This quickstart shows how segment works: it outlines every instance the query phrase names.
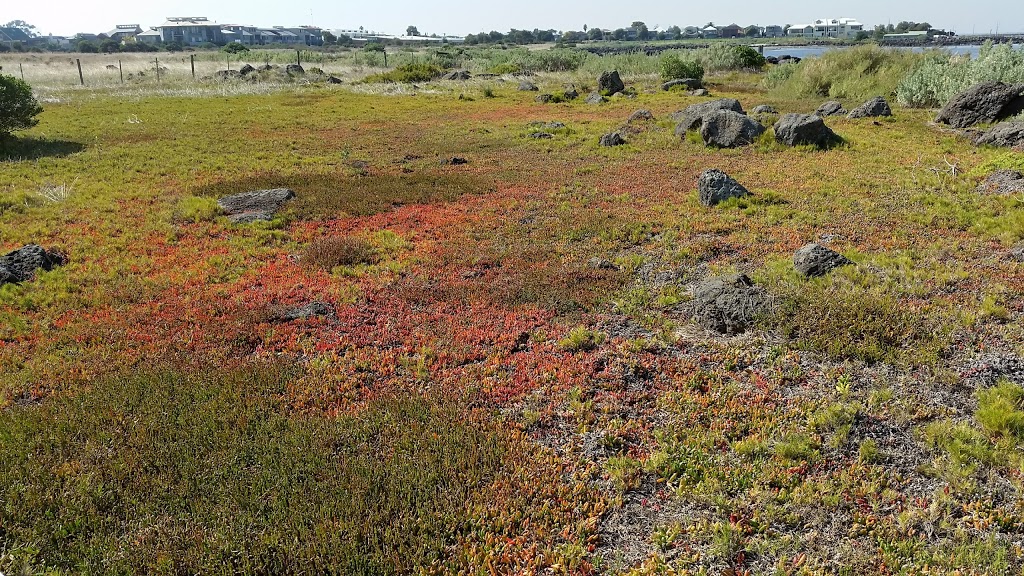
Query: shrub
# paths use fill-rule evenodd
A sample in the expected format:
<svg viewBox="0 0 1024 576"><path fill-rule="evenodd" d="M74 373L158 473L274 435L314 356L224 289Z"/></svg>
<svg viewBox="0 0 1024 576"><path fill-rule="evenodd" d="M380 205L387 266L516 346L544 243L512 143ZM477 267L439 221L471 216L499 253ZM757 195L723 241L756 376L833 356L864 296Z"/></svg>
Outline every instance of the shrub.
<svg viewBox="0 0 1024 576"><path fill-rule="evenodd" d="M753 48L744 44L739 46L734 46L733 50L742 68L747 68L760 69L766 64L766 60L763 55Z"/></svg>
<svg viewBox="0 0 1024 576"><path fill-rule="evenodd" d="M977 58L972 59L965 56L952 56L945 52L933 52L900 82L896 90L898 103L910 107L939 107L945 105L953 96L975 84L984 81L1001 81L1009 83L1024 83L1024 49L1015 49L1009 44L994 45L988 41L980 50Z"/></svg>
<svg viewBox="0 0 1024 576"><path fill-rule="evenodd" d="M367 240L353 237L332 237L313 241L305 250L300 259L306 265L322 268L329 271L338 266L354 266L362 264L373 264L379 259L376 250Z"/></svg>
<svg viewBox="0 0 1024 576"><path fill-rule="evenodd" d="M927 55L906 50L880 48L876 45L861 45L853 48L828 51L819 57L806 59L793 70L785 72L789 76L784 81L780 79L774 90L777 95L788 98L829 98L863 100L875 96L892 94L903 79L925 59Z"/></svg>
<svg viewBox="0 0 1024 576"><path fill-rule="evenodd" d="M572 329L567 337L559 342L560 347L564 350L569 352L590 351L596 349L605 339L605 334L600 332L590 330L582 326Z"/></svg>
<svg viewBox="0 0 1024 576"><path fill-rule="evenodd" d="M208 197L202 197L188 196L179 201L174 213L174 220L182 222L190 222L197 223L201 221L208 221L212 220L221 213L220 207L216 200Z"/></svg>
<svg viewBox="0 0 1024 576"><path fill-rule="evenodd" d="M30 86L23 81L12 76L0 75L0 143L12 132L34 127L39 121L34 117L43 111L33 94Z"/></svg>
<svg viewBox="0 0 1024 576"><path fill-rule="evenodd" d="M799 68L799 64L791 64L787 63L770 67L762 80L762 86L770 90L778 87L788 81Z"/></svg>
<svg viewBox="0 0 1024 576"><path fill-rule="evenodd" d="M236 42L231 42L223 47L222 50L227 53L231 54L248 53L250 48L240 43Z"/></svg>
<svg viewBox="0 0 1024 576"><path fill-rule="evenodd" d="M369 76L362 81L366 83L406 83L425 82L433 80L441 76L444 71L436 65L423 63L411 63L396 67L394 70Z"/></svg>
<svg viewBox="0 0 1024 576"><path fill-rule="evenodd" d="M667 54L661 57L661 76L665 81L676 79L690 78L702 80L704 76L705 70L699 62L692 60L685 60L679 56L674 54Z"/></svg>

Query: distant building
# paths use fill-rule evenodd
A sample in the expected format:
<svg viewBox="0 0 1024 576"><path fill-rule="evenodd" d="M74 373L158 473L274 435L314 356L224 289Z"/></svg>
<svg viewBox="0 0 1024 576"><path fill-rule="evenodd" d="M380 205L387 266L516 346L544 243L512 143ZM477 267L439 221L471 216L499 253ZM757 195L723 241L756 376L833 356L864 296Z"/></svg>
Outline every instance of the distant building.
<svg viewBox="0 0 1024 576"><path fill-rule="evenodd" d="M12 45L16 43L28 43L33 39L23 30L18 28L8 27L0 27L0 43Z"/></svg>
<svg viewBox="0 0 1024 576"><path fill-rule="evenodd" d="M719 28L719 38L738 38L743 36L743 29L739 26L734 23L729 25Z"/></svg>
<svg viewBox="0 0 1024 576"><path fill-rule="evenodd" d="M693 26L688 26L683 28L681 32L681 37L686 38L697 38L701 37L701 32L700 28Z"/></svg>
<svg viewBox="0 0 1024 576"><path fill-rule="evenodd" d="M275 30L284 30L296 36L296 43L302 44L308 46L319 46L323 44L323 37L322 39L323 30L317 27L311 26L302 26L298 27L291 27L287 28L281 27L275 27Z"/></svg>
<svg viewBox="0 0 1024 576"><path fill-rule="evenodd" d="M764 27L762 31L762 36L766 38L778 38L784 36L784 31L782 26L774 25L770 25Z"/></svg>
<svg viewBox="0 0 1024 576"><path fill-rule="evenodd" d="M719 28L710 25L701 29L701 36L708 39L719 38L721 37Z"/></svg>
<svg viewBox="0 0 1024 576"><path fill-rule="evenodd" d="M195 46L209 43L221 45L226 43L224 37L221 26L203 17L170 17L159 27L162 43L176 43Z"/></svg>
<svg viewBox="0 0 1024 576"><path fill-rule="evenodd" d="M928 39L935 34L931 31L910 31L903 33L898 33L886 34L883 36L883 40L921 40L923 41Z"/></svg>
<svg viewBox="0 0 1024 576"><path fill-rule="evenodd" d="M137 24L128 24L124 25L116 25L115 29L108 32L105 34L111 39L120 42L137 36L137 34L142 33L143 29Z"/></svg>
<svg viewBox="0 0 1024 576"><path fill-rule="evenodd" d="M155 45L161 43L161 32L157 29L152 29L136 34L135 37L136 41L151 45Z"/></svg>
<svg viewBox="0 0 1024 576"><path fill-rule="evenodd" d="M815 38L852 38L864 30L864 25L855 19L847 18L841 18L837 19L825 19L815 20L813 24L798 24L791 26L787 33L787 36Z"/></svg>

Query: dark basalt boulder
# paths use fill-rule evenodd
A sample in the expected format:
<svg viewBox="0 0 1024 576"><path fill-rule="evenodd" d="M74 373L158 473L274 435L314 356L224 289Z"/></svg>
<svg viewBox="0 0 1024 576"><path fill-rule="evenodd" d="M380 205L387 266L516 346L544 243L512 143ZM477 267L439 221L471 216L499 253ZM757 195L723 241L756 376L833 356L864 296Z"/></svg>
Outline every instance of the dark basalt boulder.
<svg viewBox="0 0 1024 576"><path fill-rule="evenodd" d="M618 72L616 71L607 71L602 73L598 80L598 91L605 95L610 96L625 90L625 86Z"/></svg>
<svg viewBox="0 0 1024 576"><path fill-rule="evenodd" d="M816 243L811 243L797 250L794 255L794 267L801 274L808 277L814 277L823 276L837 268L853 264L854 263L841 254Z"/></svg>
<svg viewBox="0 0 1024 576"><path fill-rule="evenodd" d="M687 131L700 129L706 116L712 113L722 110L729 110L742 114L743 110L741 104L737 100L729 98L718 99L691 105L681 111L672 114L670 118L677 123L675 132L677 136L683 137Z"/></svg>
<svg viewBox="0 0 1024 576"><path fill-rule="evenodd" d="M700 80L689 78L682 79L674 79L666 82L661 85L662 90L667 91L679 87L685 88L687 90L695 90L701 88L702 84Z"/></svg>
<svg viewBox="0 0 1024 576"><path fill-rule="evenodd" d="M56 267L66 264L67 258L59 252L47 250L38 245L30 244L6 254L0 258L0 284L25 282L32 279L36 270L49 271Z"/></svg>
<svg viewBox="0 0 1024 576"><path fill-rule="evenodd" d="M763 288L756 286L750 278L743 274L735 274L713 278L695 286L692 312L695 319L705 329L724 334L742 334L758 317L766 312L769 301L767 293Z"/></svg>
<svg viewBox="0 0 1024 576"><path fill-rule="evenodd" d="M977 138L976 143L979 145L986 145L1004 147L1011 147L1024 146L1024 122L1007 122L997 124Z"/></svg>
<svg viewBox="0 0 1024 576"><path fill-rule="evenodd" d="M626 144L625 139L617 132L613 132L600 137L599 145L603 147L612 147Z"/></svg>
<svg viewBox="0 0 1024 576"><path fill-rule="evenodd" d="M757 105L751 112L751 114L756 115L763 115L778 114L778 110L769 105Z"/></svg>
<svg viewBox="0 0 1024 576"><path fill-rule="evenodd" d="M728 199L743 197L750 194L748 190L731 177L718 169L705 170L698 178L698 191L700 203L705 206L714 206Z"/></svg>
<svg viewBox="0 0 1024 576"><path fill-rule="evenodd" d="M977 84L952 98L941 110L936 118L935 122L947 124L954 128L962 129L981 123L992 123L1016 115L1024 111L1024 84L1013 85L995 81L989 81Z"/></svg>
<svg viewBox="0 0 1024 576"><path fill-rule="evenodd" d="M243 76L245 76L256 72L256 70L252 65L246 64L239 69L239 73Z"/></svg>
<svg viewBox="0 0 1024 576"><path fill-rule="evenodd" d="M729 110L719 110L704 116L700 132L705 145L723 148L735 148L752 144L766 129L762 124L743 114Z"/></svg>
<svg viewBox="0 0 1024 576"><path fill-rule="evenodd" d="M848 118L853 119L872 117L885 117L892 116L892 112L890 107L886 100L882 97L878 96L866 102L848 113Z"/></svg>
<svg viewBox="0 0 1024 576"><path fill-rule="evenodd" d="M822 117L845 115L848 114L841 103L837 101L829 101L824 103L816 110L815 115Z"/></svg>
<svg viewBox="0 0 1024 576"><path fill-rule="evenodd" d="M250 223L258 221L270 221L283 204L296 196L292 190L285 188L259 190L226 196L219 199L218 204L223 213L234 223Z"/></svg>
<svg viewBox="0 0 1024 576"><path fill-rule="evenodd" d="M775 138L777 142L790 146L809 145L821 148L827 148L840 140L838 136L826 125L820 116L791 113L782 116L774 125Z"/></svg>

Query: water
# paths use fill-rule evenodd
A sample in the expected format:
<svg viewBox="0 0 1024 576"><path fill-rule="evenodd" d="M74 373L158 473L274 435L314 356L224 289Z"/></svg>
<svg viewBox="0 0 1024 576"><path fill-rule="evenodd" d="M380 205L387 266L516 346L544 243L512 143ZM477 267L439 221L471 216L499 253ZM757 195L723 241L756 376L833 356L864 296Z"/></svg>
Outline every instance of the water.
<svg viewBox="0 0 1024 576"><path fill-rule="evenodd" d="M769 56L780 57L786 55L802 58L819 56L828 51L845 49L847 46L800 46L786 47L765 47L764 52L764 56ZM979 55L980 45L964 45L962 46L950 46L942 48L953 54L959 55L968 54L973 58ZM903 49L912 50L916 52L921 52L927 49L933 49L933 47L898 47L898 49ZM1013 44L1014 49L1020 49L1022 44Z"/></svg>

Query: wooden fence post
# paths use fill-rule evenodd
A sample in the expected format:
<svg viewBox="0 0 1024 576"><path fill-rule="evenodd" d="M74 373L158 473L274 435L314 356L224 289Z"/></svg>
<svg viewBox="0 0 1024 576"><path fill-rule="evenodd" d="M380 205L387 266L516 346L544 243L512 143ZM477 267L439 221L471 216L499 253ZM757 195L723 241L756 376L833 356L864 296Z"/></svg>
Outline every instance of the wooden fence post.
<svg viewBox="0 0 1024 576"><path fill-rule="evenodd" d="M297 58L297 65L301 66L301 50L296 50Z"/></svg>
<svg viewBox="0 0 1024 576"><path fill-rule="evenodd" d="M81 59L76 59L76 63L80 79L80 83L83 87L84 85L84 77L82 71L80 60Z"/></svg>
<svg viewBox="0 0 1024 576"><path fill-rule="evenodd" d="M388 67L387 60L387 54L386 49L384 52L383 50L384 62L384 67L386 68Z"/></svg>
<svg viewBox="0 0 1024 576"><path fill-rule="evenodd" d="M118 63L118 67L120 76L120 80L123 85L124 82L123 69L122 65L122 61L119 59Z"/></svg>
<svg viewBox="0 0 1024 576"><path fill-rule="evenodd" d="M156 75L157 81L159 84L160 80L160 72L159 59L155 57L156 71Z"/></svg>
<svg viewBox="0 0 1024 576"><path fill-rule="evenodd" d="M195 71L194 58L194 54L190 54L190 61L192 78L195 79Z"/></svg>

